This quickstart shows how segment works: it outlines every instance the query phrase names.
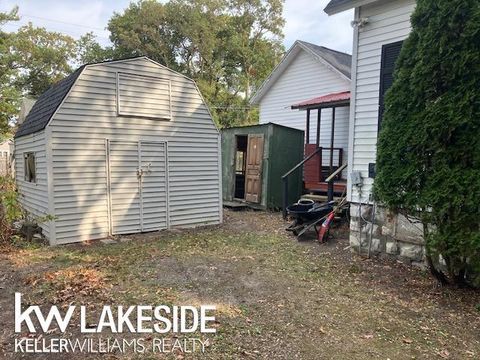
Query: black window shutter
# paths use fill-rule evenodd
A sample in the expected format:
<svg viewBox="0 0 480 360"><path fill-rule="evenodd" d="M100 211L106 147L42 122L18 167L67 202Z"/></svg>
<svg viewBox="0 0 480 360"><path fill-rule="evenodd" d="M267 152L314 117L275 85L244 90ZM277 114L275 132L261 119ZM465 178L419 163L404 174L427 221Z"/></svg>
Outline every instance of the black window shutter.
<svg viewBox="0 0 480 360"><path fill-rule="evenodd" d="M384 111L384 97L386 92L391 86L393 82L393 75L395 68L395 64L400 52L404 41L395 42L395 43L387 44L382 46L381 62L380 81L379 105L379 109L378 128L380 129Z"/></svg>

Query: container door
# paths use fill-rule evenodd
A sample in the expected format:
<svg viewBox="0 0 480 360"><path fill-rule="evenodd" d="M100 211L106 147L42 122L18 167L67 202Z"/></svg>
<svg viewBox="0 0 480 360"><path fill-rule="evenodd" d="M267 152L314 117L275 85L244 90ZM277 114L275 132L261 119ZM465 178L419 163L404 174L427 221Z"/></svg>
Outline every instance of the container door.
<svg viewBox="0 0 480 360"><path fill-rule="evenodd" d="M167 186L167 145L163 142L142 142L140 144L140 162L141 200L141 217L142 221L141 226L141 231L155 231L167 228L167 193L168 195Z"/></svg>
<svg viewBox="0 0 480 360"><path fill-rule="evenodd" d="M247 202L260 203L261 199L262 179L262 167L264 148L264 139L263 135L249 135L248 137L247 156L245 194L245 199Z"/></svg>
<svg viewBox="0 0 480 360"><path fill-rule="evenodd" d="M139 155L139 143L128 141L110 141L108 150L109 168L109 180L111 231L112 234L123 234L140 232L141 228L140 207L141 209L139 179L138 175Z"/></svg>

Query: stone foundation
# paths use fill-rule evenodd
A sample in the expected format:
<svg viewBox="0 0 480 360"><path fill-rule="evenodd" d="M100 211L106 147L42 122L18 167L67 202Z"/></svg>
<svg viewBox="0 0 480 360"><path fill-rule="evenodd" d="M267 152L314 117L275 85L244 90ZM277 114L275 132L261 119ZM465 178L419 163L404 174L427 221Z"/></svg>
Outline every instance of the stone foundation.
<svg viewBox="0 0 480 360"><path fill-rule="evenodd" d="M362 254L368 254L370 246L370 255L376 255L387 254L388 256L396 258L406 263L422 267L425 267L425 251L423 243L423 229L421 223L414 223L408 220L405 216L391 213L385 208L377 205L376 207L374 223L372 225L373 215L373 205L360 205L355 203L351 203L350 212L351 217L350 224L350 245L353 250Z"/></svg>

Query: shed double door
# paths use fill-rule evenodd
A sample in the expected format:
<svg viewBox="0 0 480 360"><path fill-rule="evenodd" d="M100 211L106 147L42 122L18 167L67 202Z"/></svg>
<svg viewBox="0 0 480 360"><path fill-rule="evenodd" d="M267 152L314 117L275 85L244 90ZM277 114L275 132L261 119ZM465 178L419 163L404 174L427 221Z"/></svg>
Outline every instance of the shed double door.
<svg viewBox="0 0 480 360"><path fill-rule="evenodd" d="M245 185L245 199L247 202L260 203L261 199L262 180L262 170L264 150L264 139L263 135L248 135L247 158L246 164Z"/></svg>
<svg viewBox="0 0 480 360"><path fill-rule="evenodd" d="M110 223L112 234L124 234L159 230L168 228L167 186L168 182L167 161L167 146L165 142L125 141L108 141L108 156Z"/></svg>

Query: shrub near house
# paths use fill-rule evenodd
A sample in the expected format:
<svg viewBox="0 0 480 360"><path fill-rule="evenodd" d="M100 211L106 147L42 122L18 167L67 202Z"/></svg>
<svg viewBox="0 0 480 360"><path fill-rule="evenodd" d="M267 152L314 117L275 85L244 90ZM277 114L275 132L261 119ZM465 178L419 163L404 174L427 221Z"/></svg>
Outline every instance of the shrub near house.
<svg viewBox="0 0 480 360"><path fill-rule="evenodd" d="M379 138L377 162L378 172L375 184L376 194L381 201L392 209L420 219L423 225L428 261L435 275L442 281L446 281L445 275L438 268L439 254L443 257L448 274L456 283L464 283L471 272L480 271L480 208L478 204L480 197L480 108L478 101L480 94L480 67L477 62L480 55L480 43L477 38L480 31L480 2L459 0L444 2L429 0L420 0L412 17L412 32L405 42L396 66L395 80L386 97L385 113Z"/></svg>

